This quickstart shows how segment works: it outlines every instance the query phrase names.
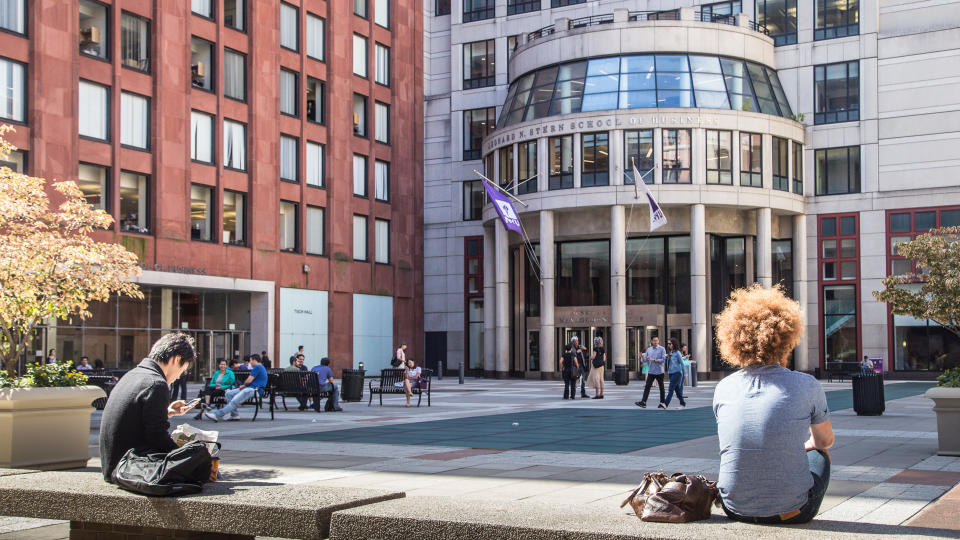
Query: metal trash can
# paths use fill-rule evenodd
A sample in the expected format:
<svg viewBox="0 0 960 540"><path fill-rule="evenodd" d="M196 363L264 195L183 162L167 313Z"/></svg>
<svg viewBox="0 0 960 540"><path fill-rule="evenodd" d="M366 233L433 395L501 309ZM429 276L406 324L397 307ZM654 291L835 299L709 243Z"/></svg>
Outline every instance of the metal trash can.
<svg viewBox="0 0 960 540"><path fill-rule="evenodd" d="M345 369L342 373L341 392L340 397L342 401L351 402L361 401L362 399L365 370Z"/></svg>
<svg viewBox="0 0 960 540"><path fill-rule="evenodd" d="M814 372L813 376L817 379L820 380L821 378L821 370L819 366L814 368Z"/></svg>
<svg viewBox="0 0 960 540"><path fill-rule="evenodd" d="M865 374L852 376L853 403L855 412L859 416L880 416L885 410L885 403L883 379L882 375L869 373Z"/></svg>
<svg viewBox="0 0 960 540"><path fill-rule="evenodd" d="M628 385L629 381L629 369L627 365L615 365L614 368L614 381L616 385Z"/></svg>

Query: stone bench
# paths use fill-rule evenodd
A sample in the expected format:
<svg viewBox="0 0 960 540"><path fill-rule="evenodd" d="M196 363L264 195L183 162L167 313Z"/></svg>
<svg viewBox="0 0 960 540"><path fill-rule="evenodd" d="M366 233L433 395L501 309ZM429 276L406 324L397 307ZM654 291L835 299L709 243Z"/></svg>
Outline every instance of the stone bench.
<svg viewBox="0 0 960 540"><path fill-rule="evenodd" d="M283 485L262 480L223 481L205 485L202 493L174 498L153 498L130 493L104 482L100 472L71 471L41 472L0 469L0 515L71 521L71 540L97 540L127 538L199 538L221 540L251 539L255 536L311 539L328 537L331 516L336 511L402 497L404 493L382 490L326 487L314 484ZM231 476L243 476L239 471Z"/></svg>
<svg viewBox="0 0 960 540"><path fill-rule="evenodd" d="M450 499L435 497L409 497L341 510L333 513L329 540L357 540L375 538L389 538L393 540L470 540L479 538L521 540L575 540L684 539L739 540L747 538L768 538L803 539L821 537L834 539L893 538L956 538L957 530L817 520L805 525L781 526L765 526L734 522L715 512L711 520L682 524L640 522L629 508L617 509L619 501L601 505L566 504L558 494L555 505L514 502L492 503L486 500Z"/></svg>

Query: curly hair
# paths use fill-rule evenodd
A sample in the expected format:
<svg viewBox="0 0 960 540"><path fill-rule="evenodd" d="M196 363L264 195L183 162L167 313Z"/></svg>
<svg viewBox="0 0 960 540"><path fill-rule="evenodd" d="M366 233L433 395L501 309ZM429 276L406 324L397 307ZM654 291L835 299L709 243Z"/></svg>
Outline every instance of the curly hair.
<svg viewBox="0 0 960 540"><path fill-rule="evenodd" d="M767 289L756 284L748 288L733 291L724 310L717 317L716 338L722 358L726 363L739 368L750 366L785 364L790 351L799 343L803 328L803 319L799 303L786 297L779 286Z"/></svg>

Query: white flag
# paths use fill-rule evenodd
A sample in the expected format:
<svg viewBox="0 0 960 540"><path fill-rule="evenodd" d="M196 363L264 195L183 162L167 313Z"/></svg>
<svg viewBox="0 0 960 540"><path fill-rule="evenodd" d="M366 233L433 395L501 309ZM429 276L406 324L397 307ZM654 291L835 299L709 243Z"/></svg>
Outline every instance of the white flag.
<svg viewBox="0 0 960 540"><path fill-rule="evenodd" d="M650 232L654 231L660 227L667 224L667 219L641 176L634 162L633 169L636 198L640 198L639 191L641 186L648 200L650 208Z"/></svg>

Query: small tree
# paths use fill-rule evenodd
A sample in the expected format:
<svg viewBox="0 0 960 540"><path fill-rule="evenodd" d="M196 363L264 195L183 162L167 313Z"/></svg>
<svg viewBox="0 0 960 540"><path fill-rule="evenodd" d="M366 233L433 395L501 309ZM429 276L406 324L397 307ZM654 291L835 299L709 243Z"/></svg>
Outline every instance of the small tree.
<svg viewBox="0 0 960 540"><path fill-rule="evenodd" d="M89 205L77 185L73 181L52 183L53 188L64 200L58 207L53 209L44 188L46 180L17 173L6 167L0 167L0 355L9 370L13 371L38 326L49 319L65 320L90 318L89 303L108 301L112 292L140 299L143 295L131 278L140 272L136 256L118 243L96 242L91 236L93 230L109 228L114 220L110 215ZM3 137L12 127L0 125L0 159L5 159L14 148Z"/></svg>
<svg viewBox="0 0 960 540"><path fill-rule="evenodd" d="M894 314L911 316L919 320L930 319L956 335L960 338L960 227L949 227L931 230L911 241L897 244L898 254L915 261L917 272L886 277L883 281L885 289L872 293L877 300L889 303ZM919 288L904 285L917 284Z"/></svg>

